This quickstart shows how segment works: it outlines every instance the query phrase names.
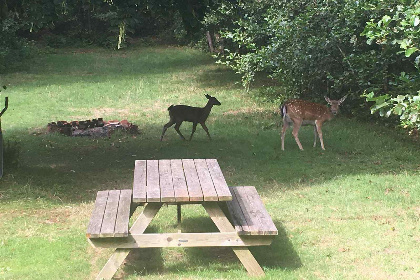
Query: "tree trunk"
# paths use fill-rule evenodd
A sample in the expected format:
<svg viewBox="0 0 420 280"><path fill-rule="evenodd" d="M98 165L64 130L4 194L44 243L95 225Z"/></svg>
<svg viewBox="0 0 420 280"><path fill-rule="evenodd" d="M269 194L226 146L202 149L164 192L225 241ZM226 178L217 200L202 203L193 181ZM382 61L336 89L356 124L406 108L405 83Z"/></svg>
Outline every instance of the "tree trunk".
<svg viewBox="0 0 420 280"><path fill-rule="evenodd" d="M207 31L206 34L208 43L210 50L211 53L215 53L214 52L213 42L209 31Z"/></svg>
<svg viewBox="0 0 420 280"><path fill-rule="evenodd" d="M119 33L117 49L121 49L123 47L122 45L125 41L126 25L125 21L122 21L119 26Z"/></svg>

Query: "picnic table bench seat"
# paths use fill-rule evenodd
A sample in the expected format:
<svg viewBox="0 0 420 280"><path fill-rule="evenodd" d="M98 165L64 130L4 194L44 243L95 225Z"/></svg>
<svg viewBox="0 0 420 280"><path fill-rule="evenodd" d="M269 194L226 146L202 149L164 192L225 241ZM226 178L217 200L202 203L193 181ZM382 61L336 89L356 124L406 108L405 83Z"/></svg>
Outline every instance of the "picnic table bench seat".
<svg viewBox="0 0 420 280"><path fill-rule="evenodd" d="M229 187L232 194L232 201L228 201L227 206L231 217L232 223L239 235L278 235L278 231L255 188L252 186L239 186L235 187Z"/></svg>
<svg viewBox="0 0 420 280"><path fill-rule="evenodd" d="M129 225L132 190L130 189L123 190L112 190L98 191L94 208L91 216L86 235L89 238L121 237L127 237L129 233L128 229Z"/></svg>

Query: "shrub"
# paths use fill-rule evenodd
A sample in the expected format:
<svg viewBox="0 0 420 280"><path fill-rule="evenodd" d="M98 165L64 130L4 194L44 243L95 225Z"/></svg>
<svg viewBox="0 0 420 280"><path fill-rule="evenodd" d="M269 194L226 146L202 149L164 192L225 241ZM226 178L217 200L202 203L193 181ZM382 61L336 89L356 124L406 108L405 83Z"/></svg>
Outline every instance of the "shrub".
<svg viewBox="0 0 420 280"><path fill-rule="evenodd" d="M30 46L27 40L21 38L16 35L16 32L19 28L19 24L12 19L6 19L0 22L0 73L2 73L19 68L23 65L24 60L30 56L31 50Z"/></svg>
<svg viewBox="0 0 420 280"><path fill-rule="evenodd" d="M388 91L390 92L379 89L363 95L367 101L375 102L371 109L372 114L378 111L381 116L388 117L392 115L397 115L400 119L400 125L412 132L417 133L420 129L420 91L418 90L420 85L420 2L414 2L406 5L398 5L389 10L387 14L377 21L372 20L368 22L363 33L367 38L368 44L374 44L380 46L384 49L392 49L395 56L398 56L406 60L408 65L411 65L411 71L407 73L403 71L399 75L395 75L394 79L390 80L389 85L393 87ZM375 93L380 94L375 96Z"/></svg>

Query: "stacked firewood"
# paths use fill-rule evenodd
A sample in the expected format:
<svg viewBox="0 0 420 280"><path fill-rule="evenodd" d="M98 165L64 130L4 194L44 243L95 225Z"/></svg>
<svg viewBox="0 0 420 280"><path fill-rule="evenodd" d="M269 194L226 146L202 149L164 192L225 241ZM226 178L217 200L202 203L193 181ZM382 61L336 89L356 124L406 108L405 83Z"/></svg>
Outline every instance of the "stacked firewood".
<svg viewBox="0 0 420 280"><path fill-rule="evenodd" d="M102 117L97 119L88 120L82 121L73 121L69 122L65 121L60 121L48 123L47 127L47 131L50 133L58 132L58 133L69 136L79 136L102 137L108 137L116 130L120 130L134 135L139 133L138 126L125 120L117 121L116 120L110 121L104 121Z"/></svg>

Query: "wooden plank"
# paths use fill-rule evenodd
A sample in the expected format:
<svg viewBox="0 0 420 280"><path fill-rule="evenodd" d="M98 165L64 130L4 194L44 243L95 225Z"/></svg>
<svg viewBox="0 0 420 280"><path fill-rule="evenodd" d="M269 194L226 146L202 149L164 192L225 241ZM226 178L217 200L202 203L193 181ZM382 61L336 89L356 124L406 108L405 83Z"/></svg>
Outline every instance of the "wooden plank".
<svg viewBox="0 0 420 280"><path fill-rule="evenodd" d="M110 258L96 277L95 279L98 280L108 279L112 279L112 278L127 256L131 250L132 249L125 249L119 248L114 251L114 252Z"/></svg>
<svg viewBox="0 0 420 280"><path fill-rule="evenodd" d="M146 160L136 160L135 163L134 175L133 188L133 202L137 203L142 202L146 202Z"/></svg>
<svg viewBox="0 0 420 280"><path fill-rule="evenodd" d="M108 193L108 197L102 224L101 230L100 237L113 237L118 209L119 198L120 194L120 190L110 190Z"/></svg>
<svg viewBox="0 0 420 280"><path fill-rule="evenodd" d="M139 234L130 234L128 238L113 238L97 239L91 240L94 247L107 248L153 248L176 247L227 247L250 246L255 246L270 245L274 237L272 236L253 236L253 238L240 238L236 232L214 232L210 233L161 233Z"/></svg>
<svg viewBox="0 0 420 280"><path fill-rule="evenodd" d="M232 187L231 190L234 194L239 204L242 211L244 217L248 226L248 230L249 234L254 235L258 235L259 233L259 225L257 224L252 220L253 210L252 208L248 207L245 193L247 190L247 188L241 187Z"/></svg>
<svg viewBox="0 0 420 280"><path fill-rule="evenodd" d="M233 250L236 255L246 269L249 275L251 276L260 277L265 275L265 274L261 267L247 247L237 247L233 248Z"/></svg>
<svg viewBox="0 0 420 280"><path fill-rule="evenodd" d="M86 236L89 238L99 237L106 205L107 201L108 194L108 190L104 191L98 191L97 194L95 203L94 208L92 212L89 224L87 230L87 232Z"/></svg>
<svg viewBox="0 0 420 280"><path fill-rule="evenodd" d="M146 164L147 166L147 175L146 182L147 188L146 190L147 202L159 202L161 201L160 194L160 189L158 160L147 160Z"/></svg>
<svg viewBox="0 0 420 280"><path fill-rule="evenodd" d="M264 205L263 204L261 199L254 186L245 187L243 188L247 188L246 197L249 208L253 209L253 213L252 218L255 224L259 224L259 233L266 235L277 235L278 233L277 229L272 220Z"/></svg>
<svg viewBox="0 0 420 280"><path fill-rule="evenodd" d="M152 220L156 215L160 209L162 205L162 203L150 203L146 204L143 210L134 223L130 229L130 233L133 233L140 234L144 232Z"/></svg>
<svg viewBox="0 0 420 280"><path fill-rule="evenodd" d="M210 202L203 202L202 205L214 223L221 232L236 232L235 228L234 228L229 220L221 209L218 203Z"/></svg>
<svg viewBox="0 0 420 280"><path fill-rule="evenodd" d="M189 197L188 192L186 180L182 164L182 161L178 159L179 160L171 160L171 166L173 182L174 190L175 194L175 198L176 202L189 201Z"/></svg>
<svg viewBox="0 0 420 280"><path fill-rule="evenodd" d="M218 196L212 181L211 176L206 163L205 159L195 159L194 161L199 179L200 183L203 193L204 201L218 201Z"/></svg>
<svg viewBox="0 0 420 280"><path fill-rule="evenodd" d="M183 167L189 195L190 199L190 201L203 201L203 194L200 183L196 168L195 167L194 160L190 159L182 159Z"/></svg>
<svg viewBox="0 0 420 280"><path fill-rule="evenodd" d="M170 160L159 160L159 174L161 197L161 202L175 202L175 196L173 182L172 177L171 164Z"/></svg>
<svg viewBox="0 0 420 280"><path fill-rule="evenodd" d="M278 232L270 216L266 210L254 186L247 186L245 187L233 187L231 188L235 193L235 194L243 212L250 231L252 235L277 235Z"/></svg>
<svg viewBox="0 0 420 280"><path fill-rule="evenodd" d="M119 200L117 217L115 226L114 235L116 237L127 237L128 235L128 229L130 216L130 212L132 197L131 198L132 192L132 190L128 189L124 190L121 190Z"/></svg>
<svg viewBox="0 0 420 280"><path fill-rule="evenodd" d="M232 189L232 194L233 198L232 201L227 202L227 206L232 218L234 227L235 225L236 232L237 230L239 234L250 234L251 231L246 221L246 219L239 204L238 199L236 196L236 194Z"/></svg>
<svg viewBox="0 0 420 280"><path fill-rule="evenodd" d="M232 196L221 169L216 159L206 159L207 166L209 171L215 188L218 196L219 201L228 201L232 200Z"/></svg>

